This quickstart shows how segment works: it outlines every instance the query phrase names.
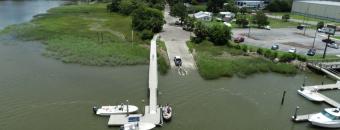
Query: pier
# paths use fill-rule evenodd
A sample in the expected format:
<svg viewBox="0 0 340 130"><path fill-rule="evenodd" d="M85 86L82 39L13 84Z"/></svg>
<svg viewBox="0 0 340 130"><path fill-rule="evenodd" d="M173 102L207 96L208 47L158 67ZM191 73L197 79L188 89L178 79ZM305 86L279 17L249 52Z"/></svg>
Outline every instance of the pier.
<svg viewBox="0 0 340 130"><path fill-rule="evenodd" d="M329 90L339 90L340 88L340 84L338 81L336 84L319 85L309 86L302 87L306 90L315 90L317 91L313 93L323 98L324 99L323 102L325 102L331 106L337 108L339 108L340 107L340 103L318 92L318 91ZM317 113L310 114L298 115L297 116L297 112L299 108L300 107L298 107L295 112L295 115L291 117L293 121L298 122L308 121L309 117Z"/></svg>
<svg viewBox="0 0 340 130"><path fill-rule="evenodd" d="M155 35L151 41L150 48L150 55L149 76L149 101L149 105L145 107L145 113L144 115L140 114L120 115L111 115L109 119L108 124L110 126L120 126L126 124L130 122L129 120L135 118L140 122L149 123L151 123L157 125L161 125L162 121L162 114L161 109L157 104L157 94L158 80L157 59L157 46L156 44L158 36L159 35Z"/></svg>
<svg viewBox="0 0 340 130"><path fill-rule="evenodd" d="M337 61L338 59L334 60L330 60L314 61L309 61L307 64L308 67L318 70L325 73L326 74L332 78L336 80L340 80L340 72L338 71L340 68L340 61Z"/></svg>

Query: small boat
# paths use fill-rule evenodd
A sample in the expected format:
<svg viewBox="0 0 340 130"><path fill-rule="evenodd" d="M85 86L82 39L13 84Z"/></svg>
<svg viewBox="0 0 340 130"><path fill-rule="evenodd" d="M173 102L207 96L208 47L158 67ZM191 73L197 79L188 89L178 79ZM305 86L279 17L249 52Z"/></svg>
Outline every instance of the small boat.
<svg viewBox="0 0 340 130"><path fill-rule="evenodd" d="M170 105L168 104L166 104L162 109L163 113L162 114L164 120L167 121L171 120L172 116L172 109Z"/></svg>
<svg viewBox="0 0 340 130"><path fill-rule="evenodd" d="M317 94L317 89L309 90L302 88L299 90L298 89L298 93L303 96L309 100L319 102L324 101L324 100L321 96Z"/></svg>
<svg viewBox="0 0 340 130"><path fill-rule="evenodd" d="M98 115L104 116L108 116L116 114L123 114L130 113L134 113L138 111L138 107L132 105L128 105L120 104L122 105L110 106L103 106L99 108L95 106L93 108L94 113Z"/></svg>
<svg viewBox="0 0 340 130"><path fill-rule="evenodd" d="M134 122L132 123L124 124L124 126L122 126L121 125L120 130L150 130L156 127L156 125L151 123L138 122Z"/></svg>
<svg viewBox="0 0 340 130"><path fill-rule="evenodd" d="M331 128L340 128L340 108L325 108L322 112L315 114L310 117L309 117L308 121L312 123L312 125L315 125L320 127Z"/></svg>

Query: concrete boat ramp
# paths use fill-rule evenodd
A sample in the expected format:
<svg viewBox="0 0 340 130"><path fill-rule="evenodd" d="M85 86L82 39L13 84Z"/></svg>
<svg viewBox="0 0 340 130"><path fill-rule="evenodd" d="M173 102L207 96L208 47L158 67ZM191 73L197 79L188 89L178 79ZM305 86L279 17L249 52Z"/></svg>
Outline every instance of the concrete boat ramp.
<svg viewBox="0 0 340 130"><path fill-rule="evenodd" d="M147 123L151 123L157 125L161 125L163 121L162 120L162 112L160 106L157 105L157 94L158 80L157 59L157 48L156 43L158 36L159 35L155 35L151 41L150 48L150 56L149 77L149 105L145 107L145 113L144 115L140 114L137 114L111 115L108 122L109 127L110 126L121 126L130 122L136 122L136 120L139 122Z"/></svg>
<svg viewBox="0 0 340 130"><path fill-rule="evenodd" d="M323 98L325 100L322 102L325 102L331 106L333 107L340 108L340 103L318 92L318 91L329 90L339 90L340 88L340 84L339 80L336 84L318 85L312 86L308 86L302 87L306 90L318 90L313 94L315 94ZM299 122L308 121L309 117L317 113L310 114L298 115L297 114L299 107L297 107L295 113L293 117L292 115L292 120L296 122Z"/></svg>

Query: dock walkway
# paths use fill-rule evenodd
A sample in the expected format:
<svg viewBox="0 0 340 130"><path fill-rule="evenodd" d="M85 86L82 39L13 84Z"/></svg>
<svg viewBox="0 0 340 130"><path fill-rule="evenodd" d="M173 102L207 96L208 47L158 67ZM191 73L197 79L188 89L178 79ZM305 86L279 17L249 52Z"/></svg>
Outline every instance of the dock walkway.
<svg viewBox="0 0 340 130"><path fill-rule="evenodd" d="M314 113L312 114L298 115L297 114L296 119L293 115L292 118L292 120L296 122L299 122L308 121L309 117L317 113Z"/></svg>
<svg viewBox="0 0 340 130"><path fill-rule="evenodd" d="M158 80L157 59L157 47L156 42L158 38L159 34L155 35L151 41L150 48L150 56L149 77L149 106L145 106L145 113L144 115L140 114L130 114L129 116L125 115L111 115L109 120L108 123L109 126L120 126L129 123L129 119L136 117L139 119L139 122L150 123L157 125L160 125L162 121L160 120L162 119L161 114L161 109L157 104L157 94Z"/></svg>

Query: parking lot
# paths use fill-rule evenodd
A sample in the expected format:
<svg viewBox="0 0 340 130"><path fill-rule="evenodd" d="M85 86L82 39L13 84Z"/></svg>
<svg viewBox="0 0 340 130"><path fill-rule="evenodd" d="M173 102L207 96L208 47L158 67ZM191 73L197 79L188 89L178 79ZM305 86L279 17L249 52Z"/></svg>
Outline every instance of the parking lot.
<svg viewBox="0 0 340 130"><path fill-rule="evenodd" d="M312 48L315 34L315 30L307 29L305 35L303 35L304 31L305 30L299 30L295 28L284 28L267 30L261 29L255 29L251 28L250 30L250 34L249 38L248 35L249 29L234 29L233 32L233 36L234 38L241 35L245 37L245 41L240 44L245 44L266 48L271 48L271 46L275 44L279 45L279 50L283 51L287 51L291 48L296 48L298 54L306 54L308 50L308 49ZM323 54L324 49L325 47L325 43L321 40L327 38L327 35L323 33L317 33L316 39L315 40L315 44L316 54ZM327 47L327 54L340 54L340 49L336 49ZM340 45L340 41L335 39L335 44L336 42L339 46ZM339 32L336 32L336 35L339 35Z"/></svg>

